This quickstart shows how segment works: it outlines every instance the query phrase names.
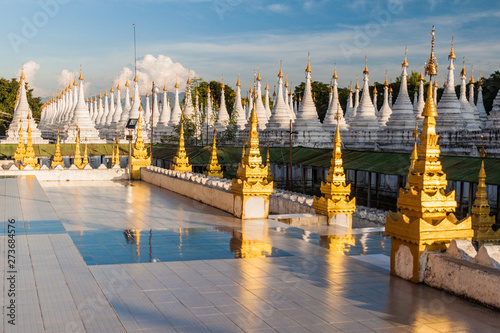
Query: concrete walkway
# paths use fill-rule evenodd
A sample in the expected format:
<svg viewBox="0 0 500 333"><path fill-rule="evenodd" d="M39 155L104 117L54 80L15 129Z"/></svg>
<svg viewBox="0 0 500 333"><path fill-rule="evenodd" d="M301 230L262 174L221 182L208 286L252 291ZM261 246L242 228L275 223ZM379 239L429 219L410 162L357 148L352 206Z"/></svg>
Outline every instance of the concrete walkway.
<svg viewBox="0 0 500 333"><path fill-rule="evenodd" d="M387 268L387 246L379 230L366 230L351 234L333 228L298 231L273 220L242 221L215 209L140 181L130 188L119 182L39 182L34 178L0 178L0 215L4 225L0 242L2 270L3 331L10 332L347 332L491 332L500 330L500 317L496 311L431 288L391 277ZM8 219L15 219L15 297L9 297L8 226ZM9 304L15 298L15 326L8 324Z"/></svg>

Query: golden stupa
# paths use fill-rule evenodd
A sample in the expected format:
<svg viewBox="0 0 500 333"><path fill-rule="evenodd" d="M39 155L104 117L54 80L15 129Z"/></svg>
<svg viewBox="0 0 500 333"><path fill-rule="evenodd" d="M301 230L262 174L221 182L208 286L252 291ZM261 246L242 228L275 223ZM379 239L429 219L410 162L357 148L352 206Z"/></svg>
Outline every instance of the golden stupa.
<svg viewBox="0 0 500 333"><path fill-rule="evenodd" d="M19 130L19 141L14 157L14 161L19 163L22 162L25 152L26 154L26 149L24 144L22 132L23 131L22 126L22 119L19 121L21 122Z"/></svg>
<svg viewBox="0 0 500 333"><path fill-rule="evenodd" d="M115 160L113 166L117 166L120 167L120 155L119 144L119 140L117 137L116 142L116 149Z"/></svg>
<svg viewBox="0 0 500 333"><path fill-rule="evenodd" d="M184 127L183 125L184 121L184 117L185 116L181 115L180 133L179 142L179 147L176 155L173 160L173 164L171 165L171 169L176 171L183 172L192 172L192 165L189 164L189 159L186 152L184 144Z"/></svg>
<svg viewBox="0 0 500 333"><path fill-rule="evenodd" d="M56 132L58 133L57 138L55 155L54 155L51 163L51 167L54 168L58 165L64 166L63 158L62 157L60 147L60 143L59 130Z"/></svg>
<svg viewBox="0 0 500 333"><path fill-rule="evenodd" d="M352 215L356 209L356 202L355 198L350 199L351 189L351 185L346 183L346 178L343 166L341 147L341 139L339 126L340 112L338 109L337 114L337 123L336 132L334 140L334 148L331 161L331 166L327 178L327 182L321 184L321 193L325 196L319 197L314 196L313 201L313 206L318 214L328 215L328 224L333 224L351 228L352 226Z"/></svg>
<svg viewBox="0 0 500 333"><path fill-rule="evenodd" d="M35 170L39 170L40 169L40 165L38 164L38 160L35 155L33 145L32 146L31 127L29 121L30 117L28 116L27 138L27 144L25 153L23 157L21 168L22 171L25 167L30 166Z"/></svg>
<svg viewBox="0 0 500 333"><path fill-rule="evenodd" d="M498 244L500 240L500 230L494 231L491 225L495 224L495 216L490 214L490 206L487 199L486 182L486 174L484 164L484 159L486 155L486 150L482 146L481 152L482 162L478 177L478 183L476 195L476 198L471 210L472 228L474 231L473 241L477 242L479 247L486 243L493 243Z"/></svg>
<svg viewBox="0 0 500 333"><path fill-rule="evenodd" d="M137 126L137 137L133 151L131 161L132 171L132 175L134 179L140 179L140 169L145 167L151 165L151 156L149 156L142 137L142 112L139 112L139 116Z"/></svg>
<svg viewBox="0 0 500 333"><path fill-rule="evenodd" d="M432 77L437 75L437 65L434 55L434 30L433 28L431 55L427 63L426 74L431 76L423 113L423 128L420 137L420 143L417 148L417 157L410 171L406 188L400 188L397 203L398 211L394 213L390 211L387 217L386 230L387 235L391 237L391 274L416 282L422 282L425 266L425 251L440 251L445 250L453 239L472 239L471 218L469 217L459 221L454 214L457 204L455 200L455 191L445 192L447 184L446 175L439 160L440 152L436 130L436 119L437 113L433 96Z"/></svg>
<svg viewBox="0 0 500 333"><path fill-rule="evenodd" d="M221 166L218 161L216 142L216 134L217 130L214 126L213 135L213 143L211 153L211 158L210 163L206 166L206 170L204 173L205 175L215 177L223 178L223 174Z"/></svg>
<svg viewBox="0 0 500 333"><path fill-rule="evenodd" d="M257 125L258 121L254 102L251 118L251 124L247 147L241 162L238 167L237 172L237 178L232 180L231 190L233 193L233 214L238 217L243 218L267 218L269 211L269 197L273 192L273 182L268 182L267 178L268 174L268 167L262 164L262 158L260 152Z"/></svg>
<svg viewBox="0 0 500 333"><path fill-rule="evenodd" d="M74 160L73 164L78 168L81 169L84 167L83 162L80 151L80 130L78 126L77 127L76 143L75 148Z"/></svg>
<svg viewBox="0 0 500 333"><path fill-rule="evenodd" d="M88 155L88 149L87 144L85 139L84 152L84 154L82 162L82 168L83 168L87 165L89 164Z"/></svg>

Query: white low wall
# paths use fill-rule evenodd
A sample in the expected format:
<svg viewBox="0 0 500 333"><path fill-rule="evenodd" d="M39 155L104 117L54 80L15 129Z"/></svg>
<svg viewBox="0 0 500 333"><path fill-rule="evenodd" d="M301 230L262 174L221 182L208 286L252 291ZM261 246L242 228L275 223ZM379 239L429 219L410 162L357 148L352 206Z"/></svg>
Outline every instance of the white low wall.
<svg viewBox="0 0 500 333"><path fill-rule="evenodd" d="M128 179L127 169L117 168L113 169L58 169L36 170L0 170L0 176L36 176L38 181L107 181L124 180Z"/></svg>
<svg viewBox="0 0 500 333"><path fill-rule="evenodd" d="M230 189L230 183L226 180L214 177L207 177L203 175L194 173L183 173L157 167L148 166L147 168L141 170L141 180L193 199L233 214L233 195Z"/></svg>
<svg viewBox="0 0 500 333"><path fill-rule="evenodd" d="M188 172L184 173L153 166L149 166L141 171L141 180L145 181L188 197L233 214L233 195L231 191L231 180L222 178L208 177L202 174ZM270 197L270 214L316 214L315 210L312 206L313 197L292 192L275 189L275 191Z"/></svg>
<svg viewBox="0 0 500 333"><path fill-rule="evenodd" d="M500 308L500 271L498 268L499 258L494 254L499 252L500 246L487 245L481 248L476 255L470 241L462 240L453 241L446 253L438 253L430 252L427 254L426 265L424 275L424 283L435 288L443 289L454 294L468 298L493 307ZM457 242L461 244L457 248Z"/></svg>

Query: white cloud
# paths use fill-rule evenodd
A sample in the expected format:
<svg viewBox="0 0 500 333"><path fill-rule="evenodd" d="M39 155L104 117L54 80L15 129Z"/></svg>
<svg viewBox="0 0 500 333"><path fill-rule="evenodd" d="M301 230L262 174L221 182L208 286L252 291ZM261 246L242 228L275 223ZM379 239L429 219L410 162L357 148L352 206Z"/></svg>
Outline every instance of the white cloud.
<svg viewBox="0 0 500 333"><path fill-rule="evenodd" d="M48 93L46 89L40 88L36 86L35 85L35 78L36 74L40 68L39 64L32 60L31 60L24 64L23 64L22 68L17 71L16 73L16 77L19 78L21 74L21 71L24 71L26 82L28 82L28 87L33 90L33 94L37 96L41 96L44 97L48 95Z"/></svg>
<svg viewBox="0 0 500 333"><path fill-rule="evenodd" d="M78 81L79 73L75 72L70 72L69 70L65 69L60 72L57 78L58 84L59 82L60 89L63 89L71 83L73 83L76 78L77 81L79 85L79 79ZM84 81L84 93L86 96L92 83L85 81Z"/></svg>
<svg viewBox="0 0 500 333"><path fill-rule="evenodd" d="M282 14L288 12L290 8L287 5L283 4L272 4L268 6L267 7L268 10L273 12Z"/></svg>
<svg viewBox="0 0 500 333"><path fill-rule="evenodd" d="M176 81L176 75L181 91L185 86L190 72L192 78L196 76L196 73L185 68L179 63L174 63L170 57L160 54L157 58L150 54L148 54L142 59L137 62L137 74L139 82L139 89L141 94L145 94L146 92L151 90L152 80L159 86L163 86L165 82L168 90L172 92ZM124 66L119 76L116 79L115 85L119 82L123 87L127 79L128 79L131 85L134 77L133 69Z"/></svg>

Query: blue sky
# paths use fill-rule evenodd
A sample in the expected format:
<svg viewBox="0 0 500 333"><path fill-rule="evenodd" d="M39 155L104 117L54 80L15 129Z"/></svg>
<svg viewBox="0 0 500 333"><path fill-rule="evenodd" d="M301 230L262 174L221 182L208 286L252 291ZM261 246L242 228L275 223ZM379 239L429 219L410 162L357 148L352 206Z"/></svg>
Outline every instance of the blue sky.
<svg viewBox="0 0 500 333"><path fill-rule="evenodd" d="M249 89L255 69L260 65L261 77L268 77L271 89L275 85L280 59L291 83L297 84L303 81L309 51L311 55L312 76L314 80L329 82L333 72L333 62L336 61L340 87L345 86L363 72L365 54L368 58L371 81L383 81L386 69L391 79L399 75L405 47L408 46L409 70L418 70L429 54L431 27L436 25L436 54L439 65L439 84L444 80L452 34L455 39L456 67L461 68L461 58L466 57L467 71L474 64L476 79L479 71L486 75L500 68L498 58L500 51L500 1L417 1L403 0L379 1L357 0L346 1L308 0L302 1L222 0L11 0L2 2L0 18L2 49L0 56L0 77L14 77L24 63L32 61L40 66L27 69L32 83L41 95L52 95L60 89L67 78L61 71L78 71L81 63L91 93L106 88L127 72L124 67L133 68L133 23L137 24L137 51L143 90L151 79L162 82L165 77L169 89L173 88L176 74L185 82L188 68L206 80L219 79L224 75L225 82L234 86L239 72L245 89ZM151 55L147 60L143 59L147 54Z"/></svg>

